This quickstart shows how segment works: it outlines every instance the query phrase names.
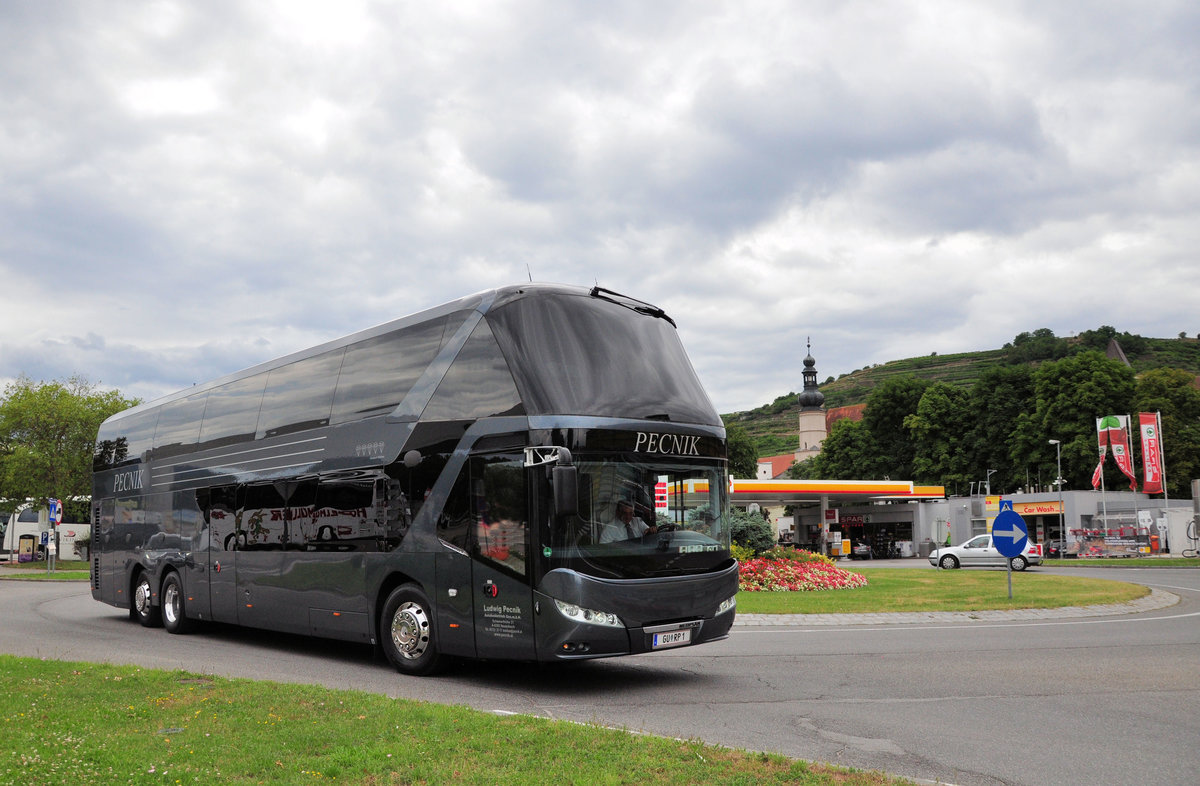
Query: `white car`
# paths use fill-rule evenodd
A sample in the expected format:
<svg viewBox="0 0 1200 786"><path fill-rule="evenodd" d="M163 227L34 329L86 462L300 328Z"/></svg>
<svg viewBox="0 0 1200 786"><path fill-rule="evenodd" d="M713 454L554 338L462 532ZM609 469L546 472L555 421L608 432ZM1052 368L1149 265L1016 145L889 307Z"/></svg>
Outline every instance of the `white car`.
<svg viewBox="0 0 1200 786"><path fill-rule="evenodd" d="M1006 559L995 546L989 533L973 537L962 545L939 547L930 553L929 560L932 565L947 569L962 567L987 566L1005 567ZM1028 541L1022 554L1012 557L1010 561L1013 571L1023 571L1028 565L1040 565L1042 561L1041 545Z"/></svg>

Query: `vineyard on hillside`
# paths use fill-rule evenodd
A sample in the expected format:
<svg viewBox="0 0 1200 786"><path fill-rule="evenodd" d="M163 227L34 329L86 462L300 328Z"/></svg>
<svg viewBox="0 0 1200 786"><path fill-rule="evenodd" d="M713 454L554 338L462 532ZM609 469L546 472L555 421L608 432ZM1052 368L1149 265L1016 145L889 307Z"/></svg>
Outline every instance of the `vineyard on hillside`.
<svg viewBox="0 0 1200 786"><path fill-rule="evenodd" d="M1074 339L1047 337L1038 333L1021 335L1032 337L1027 344L1017 340L1001 349L943 355L938 354L892 361L863 368L820 383L819 388L825 398L826 409L865 403L871 392L887 378L906 375L970 388L988 369L1018 363L1036 365L1044 360L1095 346L1097 331L1089 331ZM799 408L797 400L798 391L791 391L769 403L751 410L723 415L725 423L740 425L753 440L759 456L776 455L796 450ZM1156 368L1166 367L1182 369L1200 376L1200 339L1194 336L1170 339L1148 338L1126 334L1115 334L1134 371L1139 373Z"/></svg>

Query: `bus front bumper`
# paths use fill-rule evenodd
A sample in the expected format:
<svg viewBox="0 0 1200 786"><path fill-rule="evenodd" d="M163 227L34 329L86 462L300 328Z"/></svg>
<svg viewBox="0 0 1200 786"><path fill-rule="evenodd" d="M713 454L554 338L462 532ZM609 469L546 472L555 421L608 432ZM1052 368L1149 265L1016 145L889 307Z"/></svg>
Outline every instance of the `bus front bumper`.
<svg viewBox="0 0 1200 786"><path fill-rule="evenodd" d="M539 659L563 661L609 657L693 646L726 638L733 624L735 611L731 610L716 617L640 627L616 628L584 624L576 624L539 643Z"/></svg>

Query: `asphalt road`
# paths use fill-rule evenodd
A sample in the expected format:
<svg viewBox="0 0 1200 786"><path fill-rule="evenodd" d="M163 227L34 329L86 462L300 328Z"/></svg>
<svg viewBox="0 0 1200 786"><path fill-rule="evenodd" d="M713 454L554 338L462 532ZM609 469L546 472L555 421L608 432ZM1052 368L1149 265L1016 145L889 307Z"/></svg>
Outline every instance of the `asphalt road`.
<svg viewBox="0 0 1200 786"><path fill-rule="evenodd" d="M118 663L359 689L389 695L609 725L958 784L1197 784L1200 776L1200 569L1114 570L1066 568L1070 573L1141 582L1179 595L1180 603L1153 613L1109 617L1025 622L885 625L736 627L729 640L701 647L558 667L492 663L462 664L436 678L405 678L395 673L367 647L217 626L183 637L141 628L121 611L91 600L86 584L0 583L0 651L29 656Z"/></svg>

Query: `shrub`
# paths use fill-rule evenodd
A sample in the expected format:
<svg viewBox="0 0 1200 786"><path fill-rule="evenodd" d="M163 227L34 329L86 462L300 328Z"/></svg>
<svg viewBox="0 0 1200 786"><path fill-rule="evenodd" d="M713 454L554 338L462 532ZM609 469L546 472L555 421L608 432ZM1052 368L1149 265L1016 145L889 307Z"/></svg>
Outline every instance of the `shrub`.
<svg viewBox="0 0 1200 786"><path fill-rule="evenodd" d="M735 543L731 545L731 555L740 562L745 562L754 557L753 549L745 546L739 545Z"/></svg>
<svg viewBox="0 0 1200 786"><path fill-rule="evenodd" d="M775 560L787 560L800 563L821 563L832 566L836 564L834 560L824 555L805 550L780 546L776 546L761 553L761 558Z"/></svg>
<svg viewBox="0 0 1200 786"><path fill-rule="evenodd" d="M730 529L731 539L734 544L749 547L756 555L772 548L775 544L774 534L771 524L757 514L751 514L741 510L733 510L730 515Z"/></svg>

